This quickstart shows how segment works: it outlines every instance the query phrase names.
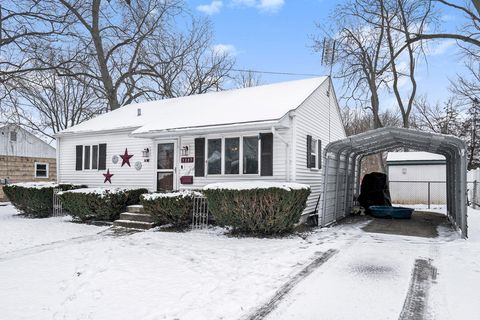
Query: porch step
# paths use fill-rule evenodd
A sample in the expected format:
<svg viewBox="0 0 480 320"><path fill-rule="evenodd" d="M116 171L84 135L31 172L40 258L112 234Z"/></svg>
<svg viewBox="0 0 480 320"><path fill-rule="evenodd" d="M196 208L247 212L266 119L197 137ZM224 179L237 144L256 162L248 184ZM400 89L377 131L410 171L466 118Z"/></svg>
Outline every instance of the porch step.
<svg viewBox="0 0 480 320"><path fill-rule="evenodd" d="M126 220L142 222L154 222L154 221L151 215L143 213L137 213L125 212L120 214L120 219L118 220Z"/></svg>
<svg viewBox="0 0 480 320"><path fill-rule="evenodd" d="M113 222L113 225L116 226L134 229L139 229L146 230L154 227L154 223L152 222L133 221L129 220L117 220Z"/></svg>
<svg viewBox="0 0 480 320"><path fill-rule="evenodd" d="M129 205L131 206L127 206L127 211L130 213L143 213L144 211L143 205Z"/></svg>

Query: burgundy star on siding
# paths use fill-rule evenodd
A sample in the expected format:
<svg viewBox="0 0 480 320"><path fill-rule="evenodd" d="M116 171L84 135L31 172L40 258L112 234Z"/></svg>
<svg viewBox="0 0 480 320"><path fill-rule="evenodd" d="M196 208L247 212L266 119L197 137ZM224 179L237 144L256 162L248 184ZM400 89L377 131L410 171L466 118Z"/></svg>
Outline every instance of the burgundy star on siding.
<svg viewBox="0 0 480 320"><path fill-rule="evenodd" d="M121 167L122 167L126 164L130 167L131 167L130 162L130 158L134 157L133 156L133 154L131 155L128 154L128 151L126 147L125 152L122 156L121 154L120 156L122 160L122 162Z"/></svg>
<svg viewBox="0 0 480 320"><path fill-rule="evenodd" d="M109 171L109 169L107 169L107 173L104 173L103 175L105 178L104 183L108 182L107 181L111 184L112 183L111 181L111 177L115 174L111 174Z"/></svg>

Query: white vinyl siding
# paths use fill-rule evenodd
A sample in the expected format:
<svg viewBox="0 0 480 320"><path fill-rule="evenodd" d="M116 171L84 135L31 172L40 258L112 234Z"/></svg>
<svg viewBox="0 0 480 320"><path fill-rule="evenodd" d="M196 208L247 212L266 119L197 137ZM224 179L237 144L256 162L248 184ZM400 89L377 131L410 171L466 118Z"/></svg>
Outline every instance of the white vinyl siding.
<svg viewBox="0 0 480 320"><path fill-rule="evenodd" d="M128 132L119 132L121 133L81 135L79 134L66 137L60 137L58 142L59 150L58 173L58 179L60 183L68 183L83 184L93 187L113 187L146 188L152 191L155 191L155 155L150 151L149 162L144 162L145 159L142 154L143 149L156 150L151 139L143 139L130 137ZM75 149L76 145L91 146L98 145L102 143L107 143L106 170L92 170L75 171ZM114 165L111 158L115 155L119 156L124 154L126 147L129 153L135 155L130 159L131 167L125 166L121 167L121 159ZM108 168L113 175L112 179L112 184L104 184L104 178L103 173L107 172ZM134 164L138 161L142 162L142 166L141 170L136 170Z"/></svg>
<svg viewBox="0 0 480 320"><path fill-rule="evenodd" d="M308 135L313 136L312 145L314 140L320 140L324 146L331 142L346 137L335 95L332 88L330 97L327 97L328 85L328 81L326 81L295 111L294 126L294 134L295 138L294 145L295 152L294 155L295 163L294 172L295 182L302 183L310 185L312 192L308 199L306 208L304 213L311 213L315 210L322 186L323 174L323 170L313 170L307 167L307 163L306 159L307 153L307 145L306 140ZM318 154L316 160L315 167L318 167ZM321 209L321 203L319 203L319 212Z"/></svg>

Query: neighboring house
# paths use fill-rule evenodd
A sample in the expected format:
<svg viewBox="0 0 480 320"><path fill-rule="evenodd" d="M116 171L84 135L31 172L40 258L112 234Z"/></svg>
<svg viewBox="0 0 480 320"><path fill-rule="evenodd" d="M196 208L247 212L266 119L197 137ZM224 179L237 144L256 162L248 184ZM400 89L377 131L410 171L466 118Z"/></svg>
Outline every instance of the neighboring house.
<svg viewBox="0 0 480 320"><path fill-rule="evenodd" d="M393 202L403 204L426 204L430 201L431 204L446 204L446 159L442 155L425 152L388 152L386 163L387 163L387 170L390 183L390 191Z"/></svg>
<svg viewBox="0 0 480 320"><path fill-rule="evenodd" d="M34 181L56 181L56 150L52 146L16 125L8 125L0 126L0 201L6 200L2 190L5 183L27 182Z"/></svg>
<svg viewBox="0 0 480 320"><path fill-rule="evenodd" d="M217 182L254 180L277 181L291 181L311 185L312 191L305 214L314 212L320 193L321 183L322 147L331 141L346 137L332 84L328 77L315 78L241 89L209 93L192 96L128 105L65 130L57 134L58 166L58 182L84 184L93 187L102 186L143 187L153 191L164 191L200 188L207 184Z"/></svg>

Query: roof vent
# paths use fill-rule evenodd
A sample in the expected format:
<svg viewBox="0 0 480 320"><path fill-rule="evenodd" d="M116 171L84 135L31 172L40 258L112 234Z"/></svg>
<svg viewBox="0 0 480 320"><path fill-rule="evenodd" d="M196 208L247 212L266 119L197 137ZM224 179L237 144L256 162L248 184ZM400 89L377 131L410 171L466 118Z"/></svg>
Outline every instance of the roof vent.
<svg viewBox="0 0 480 320"><path fill-rule="evenodd" d="M141 108L138 108L137 111L137 116L141 116L142 112Z"/></svg>

